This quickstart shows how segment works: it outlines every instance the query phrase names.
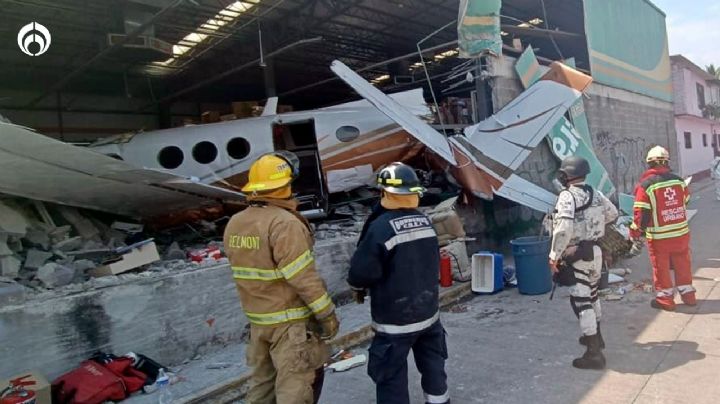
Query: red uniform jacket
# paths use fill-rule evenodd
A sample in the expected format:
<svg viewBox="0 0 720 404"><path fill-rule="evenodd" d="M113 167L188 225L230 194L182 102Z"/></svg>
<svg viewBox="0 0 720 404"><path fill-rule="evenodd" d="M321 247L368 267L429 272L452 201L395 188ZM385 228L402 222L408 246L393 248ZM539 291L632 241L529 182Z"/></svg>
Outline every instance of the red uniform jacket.
<svg viewBox="0 0 720 404"><path fill-rule="evenodd" d="M635 199L633 211L634 220L631 229L631 236L636 239L644 233L649 241L676 238L686 236L689 232L686 209L690 194L686 184L683 179L671 172L669 168L663 167L649 168L640 178L640 182L635 189Z"/></svg>

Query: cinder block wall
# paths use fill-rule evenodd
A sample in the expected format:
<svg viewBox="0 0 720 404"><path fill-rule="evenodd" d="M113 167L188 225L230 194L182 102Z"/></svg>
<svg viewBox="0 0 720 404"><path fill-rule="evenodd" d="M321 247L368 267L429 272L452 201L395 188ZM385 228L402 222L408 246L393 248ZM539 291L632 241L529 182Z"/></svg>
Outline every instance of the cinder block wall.
<svg viewBox="0 0 720 404"><path fill-rule="evenodd" d="M241 343L247 331L247 320L242 312L230 270L227 265L184 271L169 275L143 278L119 285L70 295L44 294L21 305L0 307L0 378L5 378L29 369L39 369L52 379L71 369L98 350L122 355L130 351L143 353L165 364L174 365L197 355L216 351L228 344ZM345 280L355 240L319 242L315 250L317 266L334 299L350 293Z"/></svg>
<svg viewBox="0 0 720 404"><path fill-rule="evenodd" d="M674 120L673 104L642 95L594 83L587 92L590 96L584 100L595 152L606 168L619 192L631 193L641 173L646 169L645 158L647 151L655 145L662 145L670 150L673 168L677 171L677 145Z"/></svg>

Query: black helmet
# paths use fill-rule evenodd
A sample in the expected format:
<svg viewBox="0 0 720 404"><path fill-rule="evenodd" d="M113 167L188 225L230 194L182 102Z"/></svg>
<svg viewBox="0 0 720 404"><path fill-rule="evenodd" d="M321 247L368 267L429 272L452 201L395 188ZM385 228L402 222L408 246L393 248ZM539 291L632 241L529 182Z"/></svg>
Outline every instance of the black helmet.
<svg viewBox="0 0 720 404"><path fill-rule="evenodd" d="M586 159L576 156L571 156L564 159L563 158L559 171L566 176L568 180L586 177L591 171L589 163Z"/></svg>
<svg viewBox="0 0 720 404"><path fill-rule="evenodd" d="M407 195L412 194L420 194L426 191L421 184L413 168L400 162L396 162L390 164L379 171L377 175L377 183L380 188L390 193Z"/></svg>

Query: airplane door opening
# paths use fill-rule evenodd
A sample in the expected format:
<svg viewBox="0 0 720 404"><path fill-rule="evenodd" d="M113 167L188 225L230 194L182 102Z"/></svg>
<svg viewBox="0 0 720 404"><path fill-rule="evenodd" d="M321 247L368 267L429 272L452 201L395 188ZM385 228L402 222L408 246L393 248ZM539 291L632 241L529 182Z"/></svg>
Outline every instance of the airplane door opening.
<svg viewBox="0 0 720 404"><path fill-rule="evenodd" d="M323 174L314 121L309 120L286 123L278 123L273 125L273 144L275 150L287 150L296 154L300 161L300 174L293 184L293 189L300 203L299 209L307 218L320 218L327 215L329 198L325 179Z"/></svg>

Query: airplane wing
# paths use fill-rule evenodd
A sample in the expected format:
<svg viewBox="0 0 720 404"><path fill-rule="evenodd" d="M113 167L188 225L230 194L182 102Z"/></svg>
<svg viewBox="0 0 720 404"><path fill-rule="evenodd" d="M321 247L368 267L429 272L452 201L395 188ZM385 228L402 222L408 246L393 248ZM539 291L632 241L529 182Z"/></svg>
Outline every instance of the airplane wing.
<svg viewBox="0 0 720 404"><path fill-rule="evenodd" d="M4 173L0 178L0 193L141 218L150 218L182 210L212 205L224 200L240 200L244 198L243 194L229 190L199 183L187 178L161 171L140 168L85 148L71 145L45 136L23 127L6 123L0 123L0 170Z"/></svg>
<svg viewBox="0 0 720 404"><path fill-rule="evenodd" d="M399 124L409 133L448 162L453 165L457 164L447 139L441 134L419 118L410 112L397 102L373 86L339 60L332 61L331 70L351 87L359 94L366 99L391 119Z"/></svg>
<svg viewBox="0 0 720 404"><path fill-rule="evenodd" d="M514 174L507 179L499 189L495 190L496 194L520 204L542 212L549 212L553 210L557 197L556 195Z"/></svg>
<svg viewBox="0 0 720 404"><path fill-rule="evenodd" d="M492 171L503 178L508 178L530 154L531 152L581 95L579 91L555 82L547 81L539 81L521 94L496 114L476 125L466 128L464 133L468 143L475 149L474 155L480 163L486 165L491 164L495 167Z"/></svg>

